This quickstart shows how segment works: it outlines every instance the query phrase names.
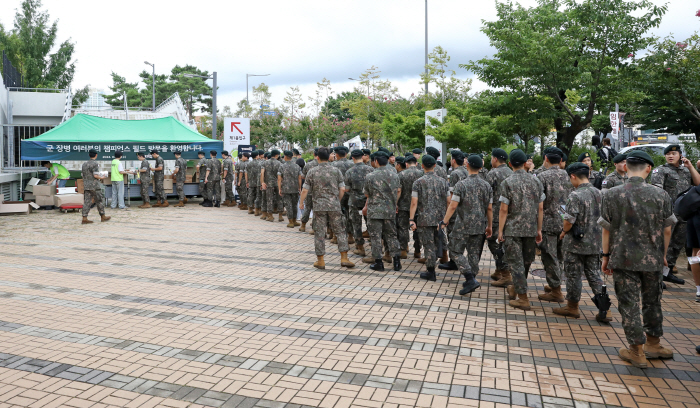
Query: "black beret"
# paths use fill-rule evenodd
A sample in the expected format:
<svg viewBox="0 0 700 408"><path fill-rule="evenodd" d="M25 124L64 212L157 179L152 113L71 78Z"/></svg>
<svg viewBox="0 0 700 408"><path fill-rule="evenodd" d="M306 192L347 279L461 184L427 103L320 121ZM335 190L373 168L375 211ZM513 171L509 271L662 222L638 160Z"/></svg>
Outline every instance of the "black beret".
<svg viewBox="0 0 700 408"><path fill-rule="evenodd" d="M291 157L295 154L291 151L287 150L284 151L284 156Z"/></svg>
<svg viewBox="0 0 700 408"><path fill-rule="evenodd" d="M258 155L264 155L265 153L265 151L261 149L258 149Z"/></svg>
<svg viewBox="0 0 700 408"><path fill-rule="evenodd" d="M199 152L198 150L198 155L205 155L205 152L200 150Z"/></svg>
<svg viewBox="0 0 700 408"><path fill-rule="evenodd" d="M412 150L412 153L415 154L421 154L423 153L422 149L418 148L416 148Z"/></svg>
<svg viewBox="0 0 700 408"><path fill-rule="evenodd" d="M210 153L211 155L215 155L215 156L217 155L217 151L213 150L211 150Z"/></svg>
<svg viewBox="0 0 700 408"><path fill-rule="evenodd" d="M679 153L681 152L681 148L680 145L676 144L674 144L667 146L664 150L664 155L674 151L678 151Z"/></svg>
<svg viewBox="0 0 700 408"><path fill-rule="evenodd" d="M439 160L436 160L436 165L441 166L439 167L444 167L443 163Z"/></svg>
<svg viewBox="0 0 700 408"><path fill-rule="evenodd" d="M519 165L524 164L527 160L527 158L525 154L522 150L518 149L515 149L510 152L509 159L509 161L515 165Z"/></svg>
<svg viewBox="0 0 700 408"><path fill-rule="evenodd" d="M439 150L431 146L430 146L426 148L426 152L427 154L436 158L440 156L440 154Z"/></svg>
<svg viewBox="0 0 700 408"><path fill-rule="evenodd" d="M256 158L259 154L257 150L254 150L250 153L250 157ZM202 154L204 153L202 152L201 152Z"/></svg>
<svg viewBox="0 0 700 408"><path fill-rule="evenodd" d="M265 152L264 155L265 158L269 159L271 157L269 152Z"/></svg>
<svg viewBox="0 0 700 408"><path fill-rule="evenodd" d="M243 157L250 158L251 154L247 152L246 152L242 154Z"/></svg>
<svg viewBox="0 0 700 408"><path fill-rule="evenodd" d="M508 154L505 150L498 148L492 150L492 157L495 157L502 160L507 160L508 158Z"/></svg>
<svg viewBox="0 0 700 408"><path fill-rule="evenodd" d="M403 156L398 156L397 158L396 156L395 162L401 164L405 164L405 157Z"/></svg>
<svg viewBox="0 0 700 408"><path fill-rule="evenodd" d="M436 163L436 161L434 157L428 154L423 156L422 155L421 163L425 165L431 167L429 166L434 166Z"/></svg>
<svg viewBox="0 0 700 408"><path fill-rule="evenodd" d="M627 162L632 163L638 163L645 162L650 165L654 166L654 163L651 157L645 152L641 150L634 150L631 152L627 153Z"/></svg>
<svg viewBox="0 0 700 408"><path fill-rule="evenodd" d="M462 160L464 159L464 155L463 152L457 150L453 150L452 153L452 158L456 160Z"/></svg>
<svg viewBox="0 0 700 408"><path fill-rule="evenodd" d="M567 154L562 152L563 156L562 155L562 160L563 162L567 162L568 160L568 156Z"/></svg>
<svg viewBox="0 0 700 408"><path fill-rule="evenodd" d="M613 162L615 164L617 164L627 159L627 155L623 154L619 154L614 157Z"/></svg>
<svg viewBox="0 0 700 408"><path fill-rule="evenodd" d="M470 155L467 160L469 165L475 169L479 169L483 167L483 159L478 155Z"/></svg>
<svg viewBox="0 0 700 408"><path fill-rule="evenodd" d="M551 147L545 150L545 155L548 156L558 156L560 159L563 155L563 151L560 149L556 147Z"/></svg>
<svg viewBox="0 0 700 408"><path fill-rule="evenodd" d="M177 150L172 153L179 155L180 155L183 153L179 150Z"/></svg>
<svg viewBox="0 0 700 408"><path fill-rule="evenodd" d="M296 155L300 155L300 153L298 149L294 148L295 149L292 149L293 154Z"/></svg>
<svg viewBox="0 0 700 408"><path fill-rule="evenodd" d="M225 150L223 152L222 150L222 155L224 155L229 156L229 152Z"/></svg>
<svg viewBox="0 0 700 408"><path fill-rule="evenodd" d="M143 152L137 152L137 156L145 157L145 153Z"/></svg>
<svg viewBox="0 0 700 408"><path fill-rule="evenodd" d="M369 155L367 156L371 155L371 151L368 149L362 149L363 155Z"/></svg>
<svg viewBox="0 0 700 408"><path fill-rule="evenodd" d="M393 152L390 152L388 153L389 157L394 157L395 156Z"/></svg>
<svg viewBox="0 0 700 408"><path fill-rule="evenodd" d="M526 156L527 160L532 160L533 158L533 154L527 154Z"/></svg>
<svg viewBox="0 0 700 408"><path fill-rule="evenodd" d="M405 157L405 163L416 162L417 164L417 159L412 155Z"/></svg>
<svg viewBox="0 0 700 408"><path fill-rule="evenodd" d="M90 155L94 155L98 153L97 152L95 149L90 149L89 152Z"/></svg>
<svg viewBox="0 0 700 408"><path fill-rule="evenodd" d="M315 148L314 149L314 155L317 155L319 148L317 147Z"/></svg>
<svg viewBox="0 0 700 408"><path fill-rule="evenodd" d="M568 166L566 170L569 175L582 173L584 174L588 174L590 170L589 166L585 164L580 162L576 162Z"/></svg>
<svg viewBox="0 0 700 408"><path fill-rule="evenodd" d="M389 158L389 154L386 152L382 150L380 150L374 153L375 157L375 158L380 157L384 157Z"/></svg>
<svg viewBox="0 0 700 408"><path fill-rule="evenodd" d="M355 158L359 158L363 156L364 155L363 151L359 149L356 149L351 152L351 157Z"/></svg>
<svg viewBox="0 0 700 408"><path fill-rule="evenodd" d="M153 154L157 154L159 153L158 150L151 150L151 152L149 153ZM92 148L90 152L92 152L96 153L96 150L95 152Z"/></svg>
<svg viewBox="0 0 700 408"><path fill-rule="evenodd" d="M404 155L406 157L410 156L413 154L410 152L405 152Z"/></svg>
<svg viewBox="0 0 700 408"><path fill-rule="evenodd" d="M375 160L375 153L372 153L368 156L370 156L370 160L373 161Z"/></svg>
<svg viewBox="0 0 700 408"><path fill-rule="evenodd" d="M589 152L583 152L585 153L581 153L578 157L578 162L582 162L585 158L589 158L591 157Z"/></svg>
<svg viewBox="0 0 700 408"><path fill-rule="evenodd" d="M273 156L280 155L280 151L277 149L275 149L270 152L270 156Z"/></svg>

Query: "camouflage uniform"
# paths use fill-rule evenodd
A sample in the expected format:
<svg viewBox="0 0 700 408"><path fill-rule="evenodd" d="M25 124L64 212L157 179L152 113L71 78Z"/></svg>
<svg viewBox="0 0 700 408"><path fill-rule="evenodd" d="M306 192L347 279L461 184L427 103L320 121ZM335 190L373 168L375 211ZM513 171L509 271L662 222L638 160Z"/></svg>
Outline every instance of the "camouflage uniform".
<svg viewBox="0 0 700 408"><path fill-rule="evenodd" d="M343 213L344 223L346 226L346 231L349 233L353 233L354 229L351 225L351 221L349 215L349 195L345 194L341 202L341 208ZM335 161L331 164L340 170L342 175L344 176L348 170L354 166L354 162L346 157Z"/></svg>
<svg viewBox="0 0 700 408"><path fill-rule="evenodd" d="M500 196L499 192L500 184L507 178L513 174L513 171L504 163L497 167L495 167L488 173L486 181L489 183L492 189L493 197L493 213L492 236L488 240L488 247L495 261L497 269L502 270L508 269L508 265L504 262L503 255L499 256L498 254L502 248L502 244L498 242L499 220L500 201L499 200Z"/></svg>
<svg viewBox="0 0 700 408"><path fill-rule="evenodd" d="M618 310L622 319L622 325L630 345L644 344L646 340L645 334L656 337L661 337L663 333L662 323L661 292L664 245L664 228L673 225L677 220L672 211L672 202L667 192L648 184L640 177L630 177L625 185L613 188L605 194L602 204L601 216L598 221L599 225L609 231L610 255L607 268L612 269L618 303ZM644 323L640 320L640 290Z"/></svg>
<svg viewBox="0 0 700 408"><path fill-rule="evenodd" d="M246 186L245 177L245 169L248 161L239 160L239 161L236 165L236 188L242 205L247 205L248 190Z"/></svg>
<svg viewBox="0 0 700 408"><path fill-rule="evenodd" d="M263 211L266 211L271 214L279 209L278 207L280 199L278 186L277 183L277 178L281 165L279 161L271 158L262 165L265 170L264 179L267 188L265 191L267 202L267 206L263 205Z"/></svg>
<svg viewBox="0 0 700 408"><path fill-rule="evenodd" d="M427 268L435 268L436 261L437 245L440 241L440 232L436 229L442 219L443 220L447 207L447 198L449 194L449 182L434 172L426 172L424 176L415 181L412 188L412 197L418 197L417 208L415 214L415 221L421 242L424 248Z"/></svg>
<svg viewBox="0 0 700 408"><path fill-rule="evenodd" d="M570 231L564 236L563 245L566 250L564 260L564 269L566 273L566 299L575 302L579 302L581 297L582 285L581 281L584 274L594 294L600 294L603 286L600 274L600 258L602 230L597 223L601 213L601 201L602 193L589 183L579 185L569 196L566 205L566 210L563 216L569 223L577 225L585 235L581 240L575 239Z"/></svg>
<svg viewBox="0 0 700 408"><path fill-rule="evenodd" d="M94 173L99 172L99 166L96 160L91 159L82 164L82 175L84 186L84 202L82 210L82 216L87 217L90 211L94 199L94 202L100 215L105 215L104 199L101 187L99 181L94 177Z"/></svg>
<svg viewBox="0 0 700 408"><path fill-rule="evenodd" d="M451 200L459 203L456 212L458 221L449 237L449 249L462 274L468 279L477 276L485 239L485 231L488 224L487 212L489 205L493 199L491 186L476 173L459 182L454 188ZM465 249L468 255L468 261L464 254Z"/></svg>
<svg viewBox="0 0 700 408"><path fill-rule="evenodd" d="M166 201L166 195L164 189L164 159L160 156L154 160L156 161L155 168L159 167L163 170L153 172L154 190L157 202Z"/></svg>
<svg viewBox="0 0 700 408"><path fill-rule="evenodd" d="M399 173L399 177L401 185L401 195L398 202L399 211L397 215L397 231L399 244L401 249L406 250L408 249L409 235L410 227L409 223L410 215L410 208L411 204L413 183L424 175L415 167L410 167Z"/></svg>
<svg viewBox="0 0 700 408"><path fill-rule="evenodd" d="M140 189L141 197L144 203L150 203L150 196L148 190L148 188L151 182L150 163L145 158L141 162L140 169L144 169L148 171L141 173L139 171L139 176L141 184L140 185Z"/></svg>
<svg viewBox="0 0 700 408"><path fill-rule="evenodd" d="M667 163L658 167L652 171L650 183L651 184L665 190L674 202L677 196L692 187L692 180L690 170L681 164L677 167L671 165ZM666 257L669 269L673 269L676 264L677 259L681 251L685 249L686 239L686 228L687 222L680 219L674 226L672 234L669 244Z"/></svg>
<svg viewBox="0 0 700 408"><path fill-rule="evenodd" d="M457 184L461 181L469 177L468 171L464 166L459 166L450 172L448 179L450 186L450 192L452 192ZM452 232L456 224L458 223L457 212L455 212L449 221L448 225L446 229L447 231L448 237L451 237Z"/></svg>
<svg viewBox="0 0 700 408"><path fill-rule="evenodd" d="M520 169L500 184L500 196L499 201L509 206L504 232L505 240L504 244L505 254L505 260L510 266L515 289L518 294L527 294L527 278L530 266L535 257L538 216L538 206L545 198L542 185L538 179L525 171Z"/></svg>
<svg viewBox="0 0 700 408"><path fill-rule="evenodd" d="M231 157L227 157L222 164L222 173L227 172L226 178L224 179L224 183L225 199L232 203L235 203L235 197L233 191L234 171L234 165Z"/></svg>
<svg viewBox="0 0 700 408"><path fill-rule="evenodd" d="M479 171L478 176L483 179L483 180L488 181L488 176L489 170L484 167L482 167Z"/></svg>
<svg viewBox="0 0 700 408"><path fill-rule="evenodd" d="M308 194L306 199L304 203L304 208L301 220L302 224L307 223L309 220L311 212L313 208L313 203L312 199L311 194ZM305 179L312 168L318 166L318 160L314 159L308 162L307 162L305 166L302 171Z"/></svg>
<svg viewBox="0 0 700 408"><path fill-rule="evenodd" d="M207 189L209 197L212 202L221 202L221 188L220 184L221 178L221 162L217 158L213 158L208 161L209 174L207 180Z"/></svg>
<svg viewBox="0 0 700 408"><path fill-rule="evenodd" d="M251 158L247 163L244 170L244 175L247 174L248 185L248 199L247 204L250 209L261 209L260 194L260 172L261 168L259 160L256 158Z"/></svg>
<svg viewBox="0 0 700 408"><path fill-rule="evenodd" d="M199 187L200 195L206 200L210 199L207 189L205 181L206 171L208 167L208 161L205 157L198 160L199 171L198 169Z"/></svg>
<svg viewBox="0 0 700 408"><path fill-rule="evenodd" d="M442 167L436 164L434 167L434 173L445 180L448 181L447 171Z"/></svg>
<svg viewBox="0 0 700 408"><path fill-rule="evenodd" d="M603 175L599 171L593 170L591 168L589 175L588 180L589 178L589 183L595 187L595 183L597 179L604 179ZM599 181L602 188L602 182L603 180Z"/></svg>
<svg viewBox="0 0 700 408"><path fill-rule="evenodd" d="M362 210L366 202L366 198L364 195L364 185L367 175L375 169L362 163L357 163L345 173L345 187L347 191L345 195L349 195L349 206L350 224L353 229L353 235L357 245L364 245L365 241L362 235Z"/></svg>
<svg viewBox="0 0 700 408"><path fill-rule="evenodd" d="M563 260L561 255L562 243L559 237L563 228L562 218L560 214L561 206L565 204L568 197L573 188L566 171L559 168L558 164L550 167L536 176L543 186L543 190L546 197L543 203L543 214L542 241L539 246L548 284L552 288L560 287L561 283L561 268L560 264Z"/></svg>
<svg viewBox="0 0 700 408"><path fill-rule="evenodd" d="M288 217L292 219L296 220L298 215L299 189L299 177L302 173L301 168L292 160L283 162L276 174L282 176L281 187L282 188L281 192Z"/></svg>
<svg viewBox="0 0 700 408"><path fill-rule="evenodd" d="M306 175L303 187L312 197L314 212L314 216L313 227L315 239L315 252L317 256L321 256L325 255L325 240L327 225L329 222L338 240L338 246L339 252L347 252L349 248L347 241L347 235L342 224L342 215L338 196L340 189L345 187L343 177L340 171L329 163L325 162L316 164Z"/></svg>
<svg viewBox="0 0 700 408"><path fill-rule="evenodd" d="M175 161L175 166L178 170L175 181L176 183L176 190L178 195L179 201L184 201L185 197L184 190L184 186L186 179L187 165L187 161L181 157Z"/></svg>
<svg viewBox="0 0 700 408"><path fill-rule="evenodd" d="M543 164L542 166L541 166L533 171L533 172L536 176L545 171L546 169Z"/></svg>
<svg viewBox="0 0 700 408"><path fill-rule="evenodd" d="M602 183L602 189L605 190L610 189L617 186L625 184L629 178L625 175L621 177L617 171L613 171L613 172L606 176Z"/></svg>
<svg viewBox="0 0 700 408"><path fill-rule="evenodd" d="M396 228L396 217L398 190L401 186L397 172L391 172L391 167L387 165L378 168L366 176L363 192L368 199L367 206L368 224L373 258L377 259L382 258L382 238L386 243L392 256L400 256L400 251Z"/></svg>

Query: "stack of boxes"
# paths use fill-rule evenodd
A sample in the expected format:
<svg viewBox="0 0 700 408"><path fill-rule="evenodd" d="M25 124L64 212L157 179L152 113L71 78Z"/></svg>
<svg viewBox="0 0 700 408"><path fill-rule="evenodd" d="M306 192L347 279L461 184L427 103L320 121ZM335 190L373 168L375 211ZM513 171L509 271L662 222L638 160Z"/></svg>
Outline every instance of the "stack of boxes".
<svg viewBox="0 0 700 408"><path fill-rule="evenodd" d="M35 185L33 188L34 199L37 205L41 207L59 207L65 204L83 204L83 194L75 192L78 190L74 187L57 189L56 185Z"/></svg>
<svg viewBox="0 0 700 408"><path fill-rule="evenodd" d="M48 185L44 184L42 185L34 185L32 194L34 195L34 199L36 204L41 207L49 207L54 206L54 199L57 190L56 185Z"/></svg>

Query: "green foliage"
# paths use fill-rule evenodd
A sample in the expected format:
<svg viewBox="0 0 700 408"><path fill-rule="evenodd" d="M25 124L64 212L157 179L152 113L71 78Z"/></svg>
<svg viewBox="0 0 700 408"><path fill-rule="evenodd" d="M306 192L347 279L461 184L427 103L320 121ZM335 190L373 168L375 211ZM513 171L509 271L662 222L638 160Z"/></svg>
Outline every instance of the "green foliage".
<svg viewBox="0 0 700 408"><path fill-rule="evenodd" d="M342 121L353 119L353 115L349 112L348 103L344 109L342 106L343 102L351 102L362 98L362 95L355 92L348 92L346 91L334 97L331 95L326 101L322 109L328 115Z"/></svg>
<svg viewBox="0 0 700 408"><path fill-rule="evenodd" d="M578 161L578 156L586 151L590 154L594 170L600 170L601 166L601 163L594 148L589 148L578 144L574 144L568 155L567 165Z"/></svg>
<svg viewBox="0 0 700 408"><path fill-rule="evenodd" d="M422 115L413 114L406 116L399 113L395 114L389 114L385 116L382 124L383 132L387 140L393 142L397 148L401 151L418 147L422 148L425 144L424 128L425 129L424 111Z"/></svg>
<svg viewBox="0 0 700 408"><path fill-rule="evenodd" d="M178 92L185 108L188 112L191 120L194 116L194 110L200 110L203 112L211 114L212 110L212 101L213 89L208 84L206 78L192 78L186 77L182 74L193 74L207 77L210 75L208 71L203 71L194 66L190 65L181 66L177 65L171 70L170 78L171 93Z"/></svg>
<svg viewBox="0 0 700 408"><path fill-rule="evenodd" d="M111 71L112 82L114 83L108 88L114 93L104 96L106 102L114 107L124 106L124 93L126 93L127 103L128 107L139 107L143 105L142 94L138 91L138 82L132 83L127 82L125 78Z"/></svg>
<svg viewBox="0 0 700 408"><path fill-rule="evenodd" d="M89 89L90 85L86 85L85 87L76 90L73 97L73 105L80 105L86 101L89 97Z"/></svg>

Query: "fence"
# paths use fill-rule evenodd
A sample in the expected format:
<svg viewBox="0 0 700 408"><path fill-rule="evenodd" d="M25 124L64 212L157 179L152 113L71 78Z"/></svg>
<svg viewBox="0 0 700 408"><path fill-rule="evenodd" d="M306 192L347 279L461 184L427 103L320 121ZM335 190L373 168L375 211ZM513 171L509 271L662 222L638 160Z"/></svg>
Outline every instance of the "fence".
<svg viewBox="0 0 700 408"><path fill-rule="evenodd" d="M2 68L3 80L6 87L24 87L23 76L19 72L12 64L7 57L5 52L3 49L2 60Z"/></svg>

